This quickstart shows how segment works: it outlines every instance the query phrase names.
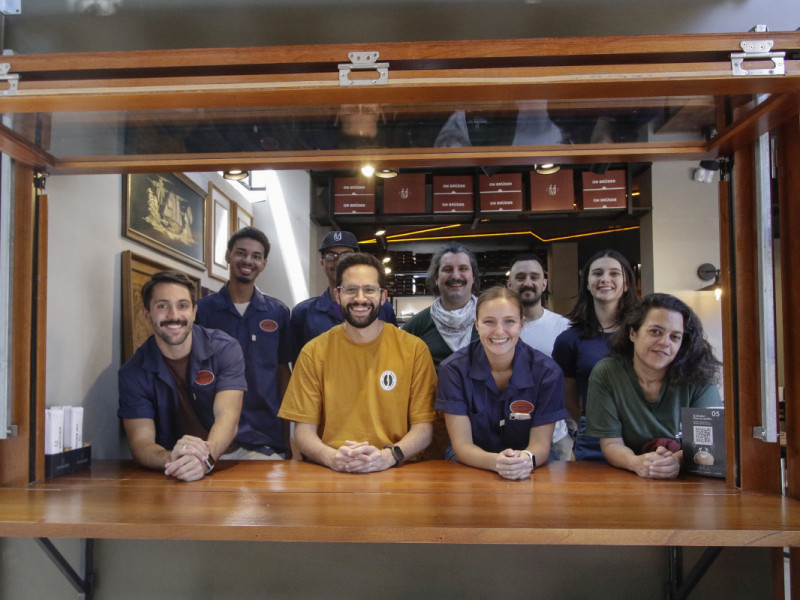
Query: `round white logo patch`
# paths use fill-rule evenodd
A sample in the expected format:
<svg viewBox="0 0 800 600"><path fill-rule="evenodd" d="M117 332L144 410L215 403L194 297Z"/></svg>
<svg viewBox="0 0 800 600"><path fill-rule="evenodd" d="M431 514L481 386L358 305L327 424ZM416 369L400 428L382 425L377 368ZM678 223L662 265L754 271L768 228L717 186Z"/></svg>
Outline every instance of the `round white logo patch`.
<svg viewBox="0 0 800 600"><path fill-rule="evenodd" d="M380 379L380 385L384 391L391 391L396 386L397 382L397 377L395 373L390 370L386 370L381 374Z"/></svg>

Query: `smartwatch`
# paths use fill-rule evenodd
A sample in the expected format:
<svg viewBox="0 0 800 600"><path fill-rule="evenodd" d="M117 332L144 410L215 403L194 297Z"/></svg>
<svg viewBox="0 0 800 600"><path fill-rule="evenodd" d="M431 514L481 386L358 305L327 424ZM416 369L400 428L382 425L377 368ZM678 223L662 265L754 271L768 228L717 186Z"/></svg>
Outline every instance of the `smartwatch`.
<svg viewBox="0 0 800 600"><path fill-rule="evenodd" d="M396 461L395 465L392 467L398 467L405 461L405 457L402 451L398 446L394 445L386 445L383 449L391 449L392 454Z"/></svg>
<svg viewBox="0 0 800 600"><path fill-rule="evenodd" d="M532 464L531 471L535 470L536 466L536 461L535 456L531 451L527 450L522 450L521 452L528 454L531 460L531 466Z"/></svg>
<svg viewBox="0 0 800 600"><path fill-rule="evenodd" d="M210 453L204 462L206 468L204 474L207 475L211 473L215 466L216 461Z"/></svg>

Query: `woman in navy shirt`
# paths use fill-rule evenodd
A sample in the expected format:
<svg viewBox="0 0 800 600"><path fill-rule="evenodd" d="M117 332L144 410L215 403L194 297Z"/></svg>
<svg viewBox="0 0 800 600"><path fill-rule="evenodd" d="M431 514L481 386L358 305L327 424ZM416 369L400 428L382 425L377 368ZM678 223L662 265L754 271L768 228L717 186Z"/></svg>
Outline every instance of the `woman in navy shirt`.
<svg viewBox="0 0 800 600"><path fill-rule="evenodd" d="M565 377L566 403L571 419L577 422L577 436L574 447L575 460L604 460L598 440L585 435L586 426L585 411L589 377L595 364L608 354L608 342L613 332L619 329L627 309L637 302L633 272L627 259L616 250L604 250L593 255L585 265L581 273L578 301L568 316L573 325L556 338L552 356L561 368Z"/></svg>
<svg viewBox="0 0 800 600"><path fill-rule="evenodd" d="M534 469L547 461L555 422L566 417L563 377L557 363L518 339L523 322L521 302L516 292L504 287L494 287L482 293L477 302L476 323L479 339L450 355L440 366L436 409L444 412L452 448L458 461L470 466L495 471L506 479L526 479Z"/></svg>

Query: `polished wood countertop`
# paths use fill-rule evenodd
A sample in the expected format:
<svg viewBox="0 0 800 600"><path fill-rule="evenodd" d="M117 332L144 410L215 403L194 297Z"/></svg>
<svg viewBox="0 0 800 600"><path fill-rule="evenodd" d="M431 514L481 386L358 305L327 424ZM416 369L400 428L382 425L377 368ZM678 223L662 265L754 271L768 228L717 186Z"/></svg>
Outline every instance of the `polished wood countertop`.
<svg viewBox="0 0 800 600"><path fill-rule="evenodd" d="M444 461L431 461L366 475L343 474L312 464L290 461L220 462L212 476L192 484L175 481L126 461L95 461L89 470L28 486L0 488L0 536L208 540L412 543L721 546L800 546L800 502L776 495L742 492L716 479L686 476L670 481L651 481L603 464L583 462L552 463L537 469L529 481L506 481L495 474Z"/></svg>

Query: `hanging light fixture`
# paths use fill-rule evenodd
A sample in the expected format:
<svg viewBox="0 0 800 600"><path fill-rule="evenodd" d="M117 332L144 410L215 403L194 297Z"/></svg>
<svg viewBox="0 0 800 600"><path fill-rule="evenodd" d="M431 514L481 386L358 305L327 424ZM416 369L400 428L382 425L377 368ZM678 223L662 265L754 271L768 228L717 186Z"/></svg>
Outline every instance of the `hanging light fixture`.
<svg viewBox="0 0 800 600"><path fill-rule="evenodd" d="M380 178L387 179L397 177L398 171L394 169L382 168L384 169L379 169L374 172L375 176Z"/></svg>
<svg viewBox="0 0 800 600"><path fill-rule="evenodd" d="M249 171L235 169L233 170L226 171L223 173L223 177L228 180L235 181L241 181L249 176Z"/></svg>
<svg viewBox="0 0 800 600"><path fill-rule="evenodd" d="M559 171L561 166L554 163L546 163L539 165L535 165L534 169L536 173L542 175L546 175L553 174Z"/></svg>
<svg viewBox="0 0 800 600"><path fill-rule="evenodd" d="M372 165L366 164L361 167L361 173L366 177L372 177L375 173L375 169Z"/></svg>

